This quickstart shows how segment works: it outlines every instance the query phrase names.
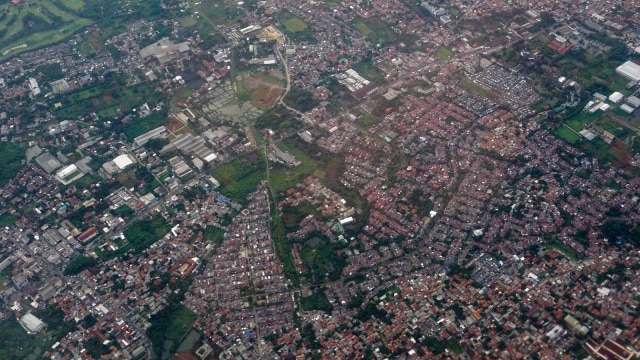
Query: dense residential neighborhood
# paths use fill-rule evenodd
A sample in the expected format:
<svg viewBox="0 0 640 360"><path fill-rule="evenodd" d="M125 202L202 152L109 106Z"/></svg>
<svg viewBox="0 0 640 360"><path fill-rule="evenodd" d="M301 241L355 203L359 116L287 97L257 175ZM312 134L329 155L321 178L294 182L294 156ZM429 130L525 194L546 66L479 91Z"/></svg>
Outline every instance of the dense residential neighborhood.
<svg viewBox="0 0 640 360"><path fill-rule="evenodd" d="M3 157L0 181L0 359L635 359L640 355L640 150L636 140L640 131L640 1L458 1L356 0L331 1L117 0L25 0L0 3L0 151Z"/></svg>

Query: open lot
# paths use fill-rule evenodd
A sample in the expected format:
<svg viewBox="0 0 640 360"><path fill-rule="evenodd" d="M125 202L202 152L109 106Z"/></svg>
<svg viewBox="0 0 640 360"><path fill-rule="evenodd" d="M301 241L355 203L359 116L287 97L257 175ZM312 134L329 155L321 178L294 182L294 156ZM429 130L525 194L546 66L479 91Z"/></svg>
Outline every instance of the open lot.
<svg viewBox="0 0 640 360"><path fill-rule="evenodd" d="M221 193L242 204L247 204L246 196L250 193L254 191L259 183L266 179L266 166L264 156L262 152L254 152L243 159L239 159L225 164L213 170L212 175L222 183L219 189Z"/></svg>
<svg viewBox="0 0 640 360"><path fill-rule="evenodd" d="M283 92L282 77L280 73L277 73L273 75L268 71L264 71L256 73L245 74L237 84L238 98L240 100L249 100L253 106L263 111L269 109Z"/></svg>
<svg viewBox="0 0 640 360"><path fill-rule="evenodd" d="M81 0L60 0L56 1L36 0L32 0L28 2L15 5L7 1L0 5L0 26L3 30L0 34L0 61L20 53L32 50L61 41L86 26L92 24L91 20L76 15L71 11L82 9L85 3Z"/></svg>
<svg viewBox="0 0 640 360"><path fill-rule="evenodd" d="M440 46L436 52L436 56L441 59L447 58L453 56L453 52L451 50L444 46Z"/></svg>
<svg viewBox="0 0 640 360"><path fill-rule="evenodd" d="M370 18L355 18L352 23L354 27L373 42L385 45L392 43L398 40L397 34L392 30L390 26L381 19L376 17Z"/></svg>

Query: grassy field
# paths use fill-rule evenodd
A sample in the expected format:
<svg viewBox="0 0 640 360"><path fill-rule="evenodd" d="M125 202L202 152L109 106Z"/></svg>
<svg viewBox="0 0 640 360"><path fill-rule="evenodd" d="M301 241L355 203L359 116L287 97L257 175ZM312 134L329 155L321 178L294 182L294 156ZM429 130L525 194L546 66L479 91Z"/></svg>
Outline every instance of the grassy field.
<svg viewBox="0 0 640 360"><path fill-rule="evenodd" d="M469 80L462 80L459 84L460 87L468 91L488 98L494 100L500 97L496 93L491 90L485 88Z"/></svg>
<svg viewBox="0 0 640 360"><path fill-rule="evenodd" d="M240 81L236 81L238 101L250 101L252 105L253 105L259 109L265 111L272 107L272 106L284 90L282 78L272 76L262 71L257 72L243 74Z"/></svg>
<svg viewBox="0 0 640 360"><path fill-rule="evenodd" d="M61 41L86 26L92 24L91 20L79 16L71 12L84 8L84 0L61 0L57 1L39 0L30 0L29 2L16 5L6 2L0 6L0 28L5 29L0 34L0 61L20 53L32 50Z"/></svg>
<svg viewBox="0 0 640 360"><path fill-rule="evenodd" d="M386 83L385 74L378 68L374 66L368 61L362 61L364 62L359 62L353 65L352 68L364 77L378 84L382 84Z"/></svg>
<svg viewBox="0 0 640 360"><path fill-rule="evenodd" d="M298 42L315 42L317 41L313 32L304 21L297 17L289 11L284 10L279 12L276 16L281 25L281 30L292 40Z"/></svg>
<svg viewBox="0 0 640 360"><path fill-rule="evenodd" d="M16 145L12 143L6 142L2 142L0 145L0 154L2 154L2 161L3 165L0 171L0 186L6 185L12 178L16 176L23 166L22 162L26 156L24 151Z"/></svg>
<svg viewBox="0 0 640 360"><path fill-rule="evenodd" d="M150 318L151 327L146 331L153 345L155 351L160 355L164 350L170 353L176 350L181 339L191 327L197 319L196 314L182 305L178 304L172 303Z"/></svg>
<svg viewBox="0 0 640 360"><path fill-rule="evenodd" d="M311 158L293 142L287 140L276 143L281 150L289 153L302 163L301 165L293 168L291 168L276 166L270 171L270 184L276 196L281 192L293 186L314 172L316 168L315 161Z"/></svg>
<svg viewBox="0 0 640 360"><path fill-rule="evenodd" d="M451 50L444 46L440 46L436 52L436 56L441 59L444 59L453 56L453 52Z"/></svg>
<svg viewBox="0 0 640 360"><path fill-rule="evenodd" d="M290 32L294 33L303 31L307 29L307 24L303 21L297 17L293 17L283 22L283 24L288 32Z"/></svg>
<svg viewBox="0 0 640 360"><path fill-rule="evenodd" d="M107 80L103 83L69 94L58 99L63 106L55 111L57 115L64 118L75 118L79 116L85 116L90 113L94 112L101 118L107 118L115 116L118 112L127 112L136 107L146 103L153 106L164 99L164 95L155 91L149 84L144 83L127 87L121 78L116 78Z"/></svg>
<svg viewBox="0 0 640 360"><path fill-rule="evenodd" d="M581 137L581 136L571 129L565 126L560 126L552 131L552 133L560 138L566 142L573 145L580 141Z"/></svg>
<svg viewBox="0 0 640 360"><path fill-rule="evenodd" d="M380 45L385 45L396 42L398 38L397 34L392 30L390 26L381 19L376 17L370 18L358 18L353 20L352 25L372 42L382 44Z"/></svg>
<svg viewBox="0 0 640 360"><path fill-rule="evenodd" d="M376 116L371 114L370 113L360 109L354 109L353 114L357 116L358 116L358 120L356 122L357 125L366 129L367 129L380 123L383 120Z"/></svg>
<svg viewBox="0 0 640 360"><path fill-rule="evenodd" d="M222 183L219 189L221 193L242 204L247 204L246 196L250 193L254 191L259 183L266 179L266 166L264 157L262 152L256 152L244 158L232 161L217 168L212 171L212 175Z"/></svg>

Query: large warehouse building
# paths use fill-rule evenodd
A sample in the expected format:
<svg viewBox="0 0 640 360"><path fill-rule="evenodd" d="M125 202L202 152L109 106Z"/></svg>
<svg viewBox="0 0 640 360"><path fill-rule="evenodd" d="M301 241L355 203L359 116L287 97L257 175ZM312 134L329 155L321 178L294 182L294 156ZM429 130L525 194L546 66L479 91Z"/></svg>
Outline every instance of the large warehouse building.
<svg viewBox="0 0 640 360"><path fill-rule="evenodd" d="M620 75L632 81L636 81L636 82L640 81L640 65L637 64L631 61L628 61L616 68L616 72Z"/></svg>

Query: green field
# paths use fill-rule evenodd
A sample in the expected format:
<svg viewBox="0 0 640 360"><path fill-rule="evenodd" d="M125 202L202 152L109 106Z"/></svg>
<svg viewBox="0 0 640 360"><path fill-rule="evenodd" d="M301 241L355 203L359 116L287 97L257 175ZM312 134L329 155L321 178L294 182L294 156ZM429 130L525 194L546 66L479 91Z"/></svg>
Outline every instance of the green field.
<svg viewBox="0 0 640 360"><path fill-rule="evenodd" d="M212 175L222 183L218 191L236 201L242 204L247 204L246 196L250 193L254 191L259 183L266 179L266 166L264 157L262 152L256 152L243 159L235 160L219 167L212 171Z"/></svg>
<svg viewBox="0 0 640 360"><path fill-rule="evenodd" d="M168 306L150 318L151 327L146 331L158 356L163 353L163 349L170 353L174 352L177 348L182 338L195 322L197 318L196 314L182 305L175 303L170 303Z"/></svg>
<svg viewBox="0 0 640 360"><path fill-rule="evenodd" d="M353 20L352 25L372 42L381 44L382 45L387 45L398 41L398 35L392 30L390 26L381 19L377 17L370 18L357 18Z"/></svg>
<svg viewBox="0 0 640 360"><path fill-rule="evenodd" d="M23 52L29 51L61 41L88 25L93 24L92 20L79 16L77 11L83 8L85 4L83 0L31 0L25 3L14 5L8 2L0 6L0 28L5 29L0 34L0 61Z"/></svg>
<svg viewBox="0 0 640 360"><path fill-rule="evenodd" d="M370 61L364 61L356 63L351 67L357 72L364 77L378 84L384 84L386 81L384 72L378 68L372 65Z"/></svg>
<svg viewBox="0 0 640 360"><path fill-rule="evenodd" d="M552 133L560 138L566 142L573 145L580 141L581 137L581 136L571 129L565 126L560 126L553 130Z"/></svg>
<svg viewBox="0 0 640 360"><path fill-rule="evenodd" d="M290 32L294 33L303 31L307 29L307 24L303 21L296 17L294 17L283 22L283 24L288 32Z"/></svg>
<svg viewBox="0 0 640 360"><path fill-rule="evenodd" d="M453 52L451 50L444 46L440 46L436 52L436 56L441 59L444 59L453 56Z"/></svg>
<svg viewBox="0 0 640 360"><path fill-rule="evenodd" d="M278 146L282 151L286 151L292 155L298 160L303 163L299 166L292 168L281 166L275 166L270 172L270 184L272 189L276 195L285 190L293 186L314 172L316 168L315 161L308 156L304 150L300 149L293 141L282 141L277 143Z"/></svg>
<svg viewBox="0 0 640 360"><path fill-rule="evenodd" d="M157 92L147 83L142 83L137 85L127 86L124 79L117 76L113 76L102 83L73 93L67 94L57 99L63 106L56 110L56 115L64 118L75 118L79 116L85 116L94 112L101 118L110 118L121 112L127 112L146 103L153 107L159 102L164 100L165 96L161 93Z"/></svg>
<svg viewBox="0 0 640 360"><path fill-rule="evenodd" d="M12 143L6 142L2 142L0 145L0 154L2 154L2 162L3 164L2 169L0 172L0 186L6 185L12 178L16 176L18 172L22 169L23 165L22 161L24 160L26 156L24 151L16 145Z"/></svg>
<svg viewBox="0 0 640 360"><path fill-rule="evenodd" d="M367 129L380 123L382 119L363 110L359 109L354 109L353 114L357 116L356 124L361 127Z"/></svg>
<svg viewBox="0 0 640 360"><path fill-rule="evenodd" d="M289 11L283 10L278 13L276 17L282 26L282 31L287 34L290 39L294 41L301 42L313 42L317 41L313 32L304 21L297 17Z"/></svg>

